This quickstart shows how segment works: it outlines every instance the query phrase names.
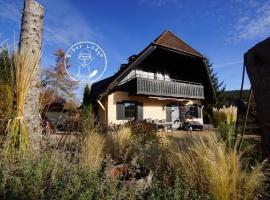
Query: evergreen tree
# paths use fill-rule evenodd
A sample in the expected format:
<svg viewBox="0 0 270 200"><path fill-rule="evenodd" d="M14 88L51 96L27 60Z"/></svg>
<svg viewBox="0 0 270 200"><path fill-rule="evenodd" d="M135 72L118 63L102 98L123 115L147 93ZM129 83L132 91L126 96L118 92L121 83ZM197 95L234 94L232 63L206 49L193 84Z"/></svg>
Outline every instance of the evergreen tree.
<svg viewBox="0 0 270 200"><path fill-rule="evenodd" d="M93 110L92 104L90 98L90 91L91 91L89 86L87 84L84 89L83 101L82 105L83 111L84 120L83 127L85 133L86 133L90 130L93 129L94 125L94 121Z"/></svg>
<svg viewBox="0 0 270 200"><path fill-rule="evenodd" d="M216 96L216 100L215 104L212 105L219 108L225 105L225 92L226 86L225 86L223 81L220 82L219 80L216 72L214 72L213 64L211 63L209 59L207 59L206 62L212 83Z"/></svg>
<svg viewBox="0 0 270 200"><path fill-rule="evenodd" d="M210 77L216 96L216 102L211 104L212 103L207 104L204 109L203 117L204 119L204 123L213 123L212 117L213 115L213 107L219 108L226 104L225 99L225 86L223 81L221 82L220 83L216 72L214 72L213 64L211 63L209 59L208 60L207 58L206 63Z"/></svg>
<svg viewBox="0 0 270 200"><path fill-rule="evenodd" d="M91 104L90 95L90 89L88 85L89 84L87 84L84 89L83 101L82 105L85 106L87 106Z"/></svg>

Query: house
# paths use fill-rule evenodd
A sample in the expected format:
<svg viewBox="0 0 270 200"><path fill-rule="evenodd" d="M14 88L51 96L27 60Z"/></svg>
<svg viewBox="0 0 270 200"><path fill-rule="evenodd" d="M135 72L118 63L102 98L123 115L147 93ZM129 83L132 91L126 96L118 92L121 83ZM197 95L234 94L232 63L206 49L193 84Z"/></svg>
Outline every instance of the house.
<svg viewBox="0 0 270 200"><path fill-rule="evenodd" d="M147 120L159 123L170 124L173 129L178 129L185 120L203 124L203 118L202 111L204 104L215 101L215 94L206 64L206 58L179 38L169 31L165 31L142 51L137 55L130 57L128 64L123 64L116 74L93 84L91 88L91 97L94 104L94 110L99 121L118 124L130 120Z"/></svg>
<svg viewBox="0 0 270 200"><path fill-rule="evenodd" d="M53 101L48 103L44 106L43 113L43 119L45 119L49 121L55 129L64 127L65 120L67 119L67 111L64 107L66 103L66 101L62 98L57 98L57 99Z"/></svg>
<svg viewBox="0 0 270 200"><path fill-rule="evenodd" d="M44 106L42 114L42 118L46 121L49 121L56 131L60 131L64 129L64 128L71 127L67 125L70 125L69 121L71 117L73 112L77 113L76 112L77 107L78 109L78 105L74 102L70 100L68 101L67 101L63 98L59 97L57 98L56 98L52 101L47 102Z"/></svg>

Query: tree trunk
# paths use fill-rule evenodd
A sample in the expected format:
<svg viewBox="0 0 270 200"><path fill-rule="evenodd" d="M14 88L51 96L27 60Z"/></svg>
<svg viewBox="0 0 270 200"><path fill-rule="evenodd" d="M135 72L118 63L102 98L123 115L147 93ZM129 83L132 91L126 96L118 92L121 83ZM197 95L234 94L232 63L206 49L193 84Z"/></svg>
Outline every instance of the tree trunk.
<svg viewBox="0 0 270 200"><path fill-rule="evenodd" d="M38 53L41 51L42 41L43 24L44 10L43 6L34 0L25 0L23 14L21 22L21 27L19 49L28 48L32 48L33 53ZM39 89L40 81L40 72L39 67L34 73L31 84L26 99L24 117L27 123L29 130L29 134L30 144L33 150L39 149L41 136L41 120L39 112L40 104L39 106L40 87Z"/></svg>

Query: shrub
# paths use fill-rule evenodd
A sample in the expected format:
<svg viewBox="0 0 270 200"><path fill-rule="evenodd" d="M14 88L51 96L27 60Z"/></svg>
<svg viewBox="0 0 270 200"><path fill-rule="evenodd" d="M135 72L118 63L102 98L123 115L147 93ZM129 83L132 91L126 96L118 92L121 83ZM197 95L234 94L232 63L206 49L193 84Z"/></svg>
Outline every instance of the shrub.
<svg viewBox="0 0 270 200"><path fill-rule="evenodd" d="M134 121L129 121L122 125L125 127L131 128L130 129L132 133L140 142L144 143L144 144L149 142L156 141L157 140L156 129L156 125L151 123L149 123L145 121L141 121L133 120Z"/></svg>
<svg viewBox="0 0 270 200"><path fill-rule="evenodd" d="M172 185L164 184L163 182L159 181L155 181L150 189L146 195L145 193L142 199L147 199L151 200L152 199L154 200L159 199L184 200L188 199L189 200L195 200L202 199L207 200L212 199L210 195L208 193L202 194L199 193L196 189L191 187L186 183L185 183L180 175L177 175Z"/></svg>
<svg viewBox="0 0 270 200"><path fill-rule="evenodd" d="M119 130L121 126L113 123L109 123L109 124L101 122L97 122L99 123L96 123L95 128L95 130L99 133L105 134L115 132Z"/></svg>
<svg viewBox="0 0 270 200"><path fill-rule="evenodd" d="M67 158L65 153L63 154L58 152L52 154L32 155L16 161L16 163L5 161L1 162L0 175L1 180L3 180L0 186L0 199L93 199L98 187L99 181L98 175L95 171L80 167L76 162Z"/></svg>
<svg viewBox="0 0 270 200"><path fill-rule="evenodd" d="M38 155L32 155L16 161L16 163L2 160L0 167L0 177L2 181L0 185L0 199L25 199L29 200L34 199L87 199L122 199L124 200L135 199L197 199L201 196L196 190L188 187L181 180L177 178L172 185L167 185L157 180L153 184L148 190L144 190L138 191L131 185L126 184L117 180L109 180L104 174L98 173L94 170L89 168L80 167L79 163L72 159L64 152L55 152L51 154L45 153Z"/></svg>

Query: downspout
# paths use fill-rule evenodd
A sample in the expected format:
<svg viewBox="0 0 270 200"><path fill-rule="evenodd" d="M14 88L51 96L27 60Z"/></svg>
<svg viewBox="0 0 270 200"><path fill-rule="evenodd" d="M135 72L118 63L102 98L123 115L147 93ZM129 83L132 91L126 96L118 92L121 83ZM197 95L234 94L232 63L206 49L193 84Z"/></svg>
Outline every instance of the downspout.
<svg viewBox="0 0 270 200"><path fill-rule="evenodd" d="M203 110L205 105L202 105L201 108L201 117L203 121Z"/></svg>
<svg viewBox="0 0 270 200"><path fill-rule="evenodd" d="M107 123L107 116L106 109L103 104L102 104L100 100L96 99L98 100L96 100L100 107L101 107L105 114L105 120Z"/></svg>

